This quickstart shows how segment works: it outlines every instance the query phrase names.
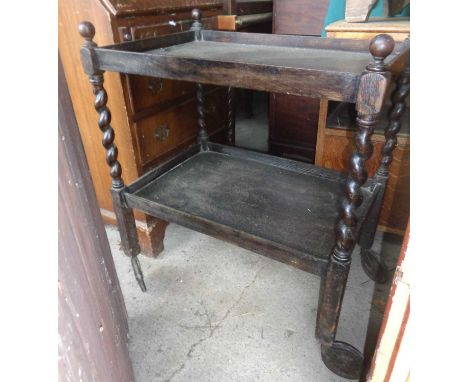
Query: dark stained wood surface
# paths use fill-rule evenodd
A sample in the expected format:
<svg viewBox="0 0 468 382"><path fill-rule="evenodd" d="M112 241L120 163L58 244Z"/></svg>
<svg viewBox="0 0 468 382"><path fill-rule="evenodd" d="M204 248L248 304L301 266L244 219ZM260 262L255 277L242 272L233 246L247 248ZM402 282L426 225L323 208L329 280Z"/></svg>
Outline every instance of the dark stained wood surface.
<svg viewBox="0 0 468 382"><path fill-rule="evenodd" d="M257 14L259 13L272 12L273 4L273 0L236 0L235 12L232 14L241 15Z"/></svg>
<svg viewBox="0 0 468 382"><path fill-rule="evenodd" d="M95 65L102 70L184 80L208 84L219 85L286 93L354 102L356 99L357 85L363 69L370 60L365 41L342 40L299 36L265 35L248 33L201 31L200 40L186 42L195 36L188 32L107 47L94 49L93 53L82 51L83 64L85 68ZM390 56L389 58L396 66L404 51L397 56ZM399 51L407 48L398 45Z"/></svg>
<svg viewBox="0 0 468 382"><path fill-rule="evenodd" d="M274 33L279 34L306 35L316 35L320 37L324 19L328 8L329 0L274 0L274 6L273 29Z"/></svg>
<svg viewBox="0 0 468 382"><path fill-rule="evenodd" d="M383 64L384 59L392 52L394 43L391 37L384 35L379 35L372 39L369 49L375 59L366 67L359 84L356 106L357 115L356 120L357 130L354 141L354 150L348 161L348 174L345 185L344 192L339 208L339 220L335 227L336 243L333 249L325 278L321 286L317 323L316 335L322 344L322 358L328 368L342 377L353 379L359 378L360 370L356 365L362 365L362 355L357 349L350 345L337 340L336 338L342 303L346 287L348 275L351 263L351 255L359 236L358 231L360 210L365 199L362 190L368 179L366 162L372 154L373 148L371 137L380 117L382 106L389 88L391 75Z"/></svg>
<svg viewBox="0 0 468 382"><path fill-rule="evenodd" d="M271 93L269 103L269 153L314 164L320 100L308 97L300 97L292 95ZM320 36L329 0L275 0L273 15L273 34L279 34Z"/></svg>
<svg viewBox="0 0 468 382"><path fill-rule="evenodd" d="M275 93L270 93L269 124L269 153L289 158L306 162L313 163L315 158L315 149L317 129L316 129L319 112L320 99Z"/></svg>
<svg viewBox="0 0 468 382"><path fill-rule="evenodd" d="M216 7L223 8L224 0L170 0L172 1L164 0L140 0L136 1L132 0L99 0L107 10L117 17L122 17L131 15L158 14L165 14L194 8L195 6L201 9Z"/></svg>
<svg viewBox="0 0 468 382"><path fill-rule="evenodd" d="M345 51L305 48L295 48L280 46L273 46L223 42L205 41L199 41L176 45L160 50L151 50L147 52L166 56L214 61L271 66L276 67L286 67L302 69L311 69L319 71L323 71L327 70L339 73L344 72L360 75L365 67L369 62L372 57L366 52L351 52Z"/></svg>
<svg viewBox="0 0 468 382"><path fill-rule="evenodd" d="M335 240L333 227L337 216L337 206L342 194L340 185L343 179L339 173L318 168L314 166L210 143L210 151L198 153L189 157L184 152L181 164L168 166L164 170L155 169L156 175L148 174L145 180L139 181L139 185L130 185L125 195L128 204L145 212L229 241L313 273L322 274ZM364 205L361 212L364 216L373 199L375 189L365 188L364 193Z"/></svg>
<svg viewBox="0 0 468 382"><path fill-rule="evenodd" d="M100 213L79 133L61 63L59 63L59 92L58 96L59 132L58 147L59 159L58 178L59 212L58 253L58 303L59 317L58 322L59 340L58 349L59 355L58 368L60 381L94 381L109 382L134 380L133 372L127 345L128 328L126 311L115 268Z"/></svg>

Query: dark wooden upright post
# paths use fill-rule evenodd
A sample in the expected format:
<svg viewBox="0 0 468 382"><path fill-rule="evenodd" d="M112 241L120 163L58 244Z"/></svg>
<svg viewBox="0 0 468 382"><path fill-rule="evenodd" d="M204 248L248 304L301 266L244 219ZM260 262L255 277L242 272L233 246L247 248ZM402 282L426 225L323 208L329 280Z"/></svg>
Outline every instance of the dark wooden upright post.
<svg viewBox="0 0 468 382"><path fill-rule="evenodd" d="M197 116L198 131L198 135L197 140L200 145L202 151L206 151L208 148L208 135L206 127L205 112L205 94L203 84L199 83L196 83ZM200 40L200 32L203 27L201 20L202 15L201 10L197 9L193 9L191 13L193 21L192 25L190 30L194 31L196 36L196 40Z"/></svg>
<svg viewBox="0 0 468 382"><path fill-rule="evenodd" d="M94 49L97 45L92 40L95 34L95 28L90 22L82 22L79 26L79 32L85 41L80 53L84 69L93 87L93 92L95 96L95 108L98 114L98 125L103 134L102 144L106 150L106 161L110 168L110 173L112 180L112 187L111 191L112 195L114 212L117 220L121 241L122 248L125 254L130 257L135 276L142 291L146 291L146 287L144 281L140 265L137 256L140 252L135 222L132 210L126 206L122 196L122 192L125 186L121 176L122 172L121 165L117 159L118 155L118 151L114 142L115 134L113 129L110 125L111 119L111 114L107 106L107 94L103 86L104 78L104 72L96 68L96 61Z"/></svg>
<svg viewBox="0 0 468 382"><path fill-rule="evenodd" d="M392 103L392 107L388 115L388 124L385 131L385 135L386 141L381 151L381 161L375 176L376 179L382 182L388 180L389 172L389 168L393 159L393 151L397 144L397 137L402 125L402 117L406 109L406 99L410 91L410 71L409 58L407 65L403 73L399 77L397 81L397 85L391 96Z"/></svg>
<svg viewBox="0 0 468 382"><path fill-rule="evenodd" d="M227 89L228 103L228 133L227 131L228 137L228 143L232 145L235 145L235 91L233 87L228 87Z"/></svg>
<svg viewBox="0 0 468 382"><path fill-rule="evenodd" d="M133 381L134 377L128 349L128 333L127 314L109 245L100 214L99 208L82 144L61 62L59 62L58 121L58 153L59 157L58 168L59 179L58 190L59 203L58 208L58 330L59 334L58 349L59 358L58 363L59 381L99 381L104 382Z"/></svg>
<svg viewBox="0 0 468 382"><path fill-rule="evenodd" d="M381 151L381 161L378 170L373 178L382 185L376 200L363 226L359 240L359 244L361 248L361 263L364 270L369 277L376 282L381 283L385 283L389 277L389 272L379 259L378 255L371 250L377 228L386 188L389 176L389 169L393 159L393 152L397 142L397 135L401 128L402 124L402 117L406 109L406 99L410 91L410 76L409 57L408 62L404 71L399 77L396 83L396 87L391 96L392 106L388 114L388 123L385 132L386 141Z"/></svg>
<svg viewBox="0 0 468 382"><path fill-rule="evenodd" d="M355 232L358 220L356 211L362 202L361 186L366 182L368 176L365 166L366 160L371 156L373 149L371 138L374 129L378 122L390 81L390 74L384 64L384 60L393 50L395 43L389 35L378 35L371 42L369 49L375 61L368 65L360 80L356 103L357 117L356 121L358 130L355 136L355 151L351 156L349 162L348 176L345 187L345 195L339 209L340 219L336 228L336 243L330 258L326 275L322 283L317 318L317 329L316 334L322 345L322 358L327 367L337 374L346 378L356 379L360 376L363 358L361 352L349 344L335 340L344 293L351 262L351 254L356 243Z"/></svg>

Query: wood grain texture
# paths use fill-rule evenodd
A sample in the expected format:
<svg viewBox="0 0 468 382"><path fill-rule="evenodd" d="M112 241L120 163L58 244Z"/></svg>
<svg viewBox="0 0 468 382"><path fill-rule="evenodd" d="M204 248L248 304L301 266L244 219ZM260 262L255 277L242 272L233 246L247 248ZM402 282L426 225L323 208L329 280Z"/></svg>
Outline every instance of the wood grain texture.
<svg viewBox="0 0 468 382"><path fill-rule="evenodd" d="M60 381L95 381L109 382L134 380L127 342L128 328L126 311L110 249L101 218L86 159L61 64L59 62L59 138L58 142L59 162L59 204L58 265L59 355L58 368Z"/></svg>
<svg viewBox="0 0 468 382"><path fill-rule="evenodd" d="M278 34L305 35L311 35L320 36L323 26L323 22L328 8L329 0L275 0L273 8L273 33Z"/></svg>
<svg viewBox="0 0 468 382"><path fill-rule="evenodd" d="M320 100L318 98L300 97L283 94L275 94L271 93L269 103L269 152L274 155L278 155L307 162L314 163ZM273 34L291 34L320 36L329 1L287 0L274 0Z"/></svg>
<svg viewBox="0 0 468 382"><path fill-rule="evenodd" d="M315 98L295 96L275 93L270 93L269 124L269 153L303 161L313 163L315 159L315 155L316 139L320 100Z"/></svg>
<svg viewBox="0 0 468 382"><path fill-rule="evenodd" d="M306 36L266 35L201 30L201 39L157 49L148 49L140 44L123 44L116 47L95 48L96 59L99 69L106 71L115 71L130 74L136 74L218 85L237 87L305 96L322 97L334 100L355 101L357 83L360 79L363 68L369 61L369 52L360 41L315 38ZM171 44L168 38L146 41L145 45L158 44ZM392 67L398 65L402 54L390 55ZM187 33L179 36L185 39Z"/></svg>
<svg viewBox="0 0 468 382"><path fill-rule="evenodd" d="M114 15L120 17L131 15L154 14L164 14L181 11L182 10L190 10L195 7L202 9L215 7L221 9L224 7L224 0L205 0L201 1L193 0L173 0L169 1L165 0L145 0L133 1L111 0L100 0L103 5Z"/></svg>
<svg viewBox="0 0 468 382"><path fill-rule="evenodd" d="M339 38L362 39L368 39L380 33L385 33L389 35L397 42L403 41L410 35L410 23L409 18L387 19L379 19L371 19L365 23L349 23L342 20L330 24L326 27L327 37Z"/></svg>

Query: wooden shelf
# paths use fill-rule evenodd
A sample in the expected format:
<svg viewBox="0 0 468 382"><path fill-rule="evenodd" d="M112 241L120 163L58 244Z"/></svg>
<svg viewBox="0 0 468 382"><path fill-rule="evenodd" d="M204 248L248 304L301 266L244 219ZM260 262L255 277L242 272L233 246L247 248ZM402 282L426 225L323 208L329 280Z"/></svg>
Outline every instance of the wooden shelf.
<svg viewBox="0 0 468 382"><path fill-rule="evenodd" d="M338 216L337 206L342 197L342 186L343 176L338 172L317 167L312 165L235 148L209 143L209 151L200 151L198 145L190 148L169 162L155 169L128 187L124 195L128 206L159 217L251 249L255 248L258 252L312 273L323 275L332 249L335 243L334 224ZM357 215L361 218L365 217L379 188L379 184L369 182L363 189L364 202Z"/></svg>
<svg viewBox="0 0 468 382"><path fill-rule="evenodd" d="M308 36L276 35L202 30L197 33L190 31L159 37L141 40L94 49L94 56L88 58L88 62L101 70L189 81L202 83L308 96L340 101L355 102L359 80L367 64L373 60L368 50L369 40L331 39ZM409 43L397 43L393 52L386 61L390 68L396 67L404 61L409 51ZM88 57L83 57L85 64Z"/></svg>

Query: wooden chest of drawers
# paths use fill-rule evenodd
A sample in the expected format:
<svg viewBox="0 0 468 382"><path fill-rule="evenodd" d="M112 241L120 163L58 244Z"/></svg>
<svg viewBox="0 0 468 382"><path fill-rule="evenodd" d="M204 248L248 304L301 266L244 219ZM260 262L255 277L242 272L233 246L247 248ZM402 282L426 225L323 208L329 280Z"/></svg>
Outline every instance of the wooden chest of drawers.
<svg viewBox="0 0 468 382"><path fill-rule="evenodd" d="M191 10L196 7L202 10L206 29L214 26L215 16L226 12L226 0L174 0L170 1L154 0L60 0L59 5L59 49L91 172L102 214L107 222L114 223L115 219L112 208L109 171L103 160L105 152L101 145L101 133L96 125L97 116L93 110L88 80L81 70L79 51L82 43L77 32L78 23L83 20L90 20L99 32L97 42L101 45L105 45L179 32L189 29L191 24ZM194 142L196 133L195 84L187 82L164 80L139 76L128 76L109 73L104 77L109 91L109 102L112 112L112 126L116 133L116 141L119 148L119 159L124 170L123 177L127 184L137 178L176 151ZM225 88L210 87L207 96L207 124L211 140L227 143L227 92ZM136 213L136 219L143 253L156 256L162 249L161 245L166 223L146 216L142 213Z"/></svg>

